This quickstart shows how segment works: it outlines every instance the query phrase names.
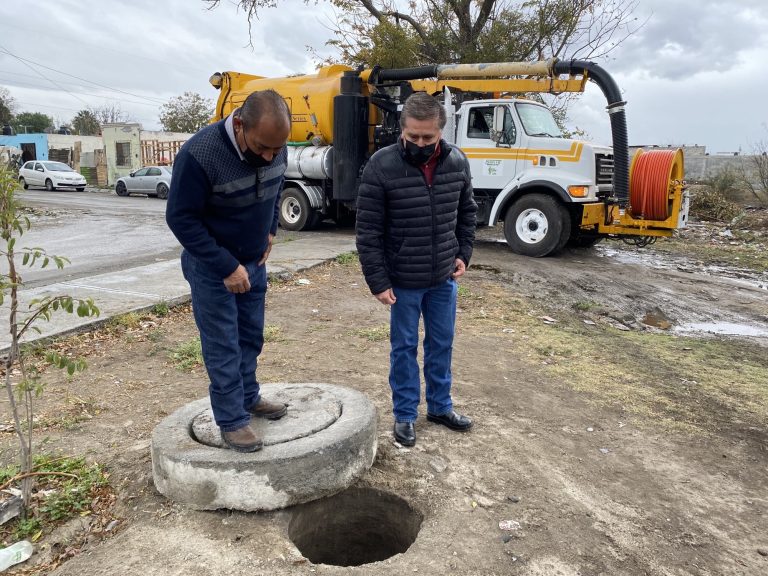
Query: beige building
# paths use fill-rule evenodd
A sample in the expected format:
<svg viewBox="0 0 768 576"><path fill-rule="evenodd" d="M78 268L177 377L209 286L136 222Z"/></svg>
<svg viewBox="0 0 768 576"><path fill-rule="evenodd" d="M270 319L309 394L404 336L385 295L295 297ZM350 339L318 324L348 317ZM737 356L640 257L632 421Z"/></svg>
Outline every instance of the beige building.
<svg viewBox="0 0 768 576"><path fill-rule="evenodd" d="M161 164L172 164L176 154L185 141L190 138L193 134L152 131L143 131L138 123L116 123L102 125L102 135L107 162L107 173L108 185L114 185L118 178L125 176L146 165Z"/></svg>
<svg viewBox="0 0 768 576"><path fill-rule="evenodd" d="M106 153L108 185L114 185L117 179L128 174L142 167L141 162L141 150L140 125L136 123L114 123L102 125L102 136Z"/></svg>

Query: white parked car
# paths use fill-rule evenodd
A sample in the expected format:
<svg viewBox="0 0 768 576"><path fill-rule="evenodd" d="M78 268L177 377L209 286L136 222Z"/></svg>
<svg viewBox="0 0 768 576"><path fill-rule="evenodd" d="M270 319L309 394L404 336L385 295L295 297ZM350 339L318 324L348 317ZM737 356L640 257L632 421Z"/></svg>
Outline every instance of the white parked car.
<svg viewBox="0 0 768 576"><path fill-rule="evenodd" d="M161 199L167 199L171 181L172 173L172 168L169 166L148 166L131 173L129 176L122 177L118 179L115 185L115 190L118 195L123 196L127 196L133 193L145 194L149 196L155 196Z"/></svg>
<svg viewBox="0 0 768 576"><path fill-rule="evenodd" d="M81 174L75 171L68 165L60 162L50 161L27 161L19 170L19 182L26 190L31 186L45 187L49 192L58 188L74 188L80 191L84 191L86 184L86 180Z"/></svg>

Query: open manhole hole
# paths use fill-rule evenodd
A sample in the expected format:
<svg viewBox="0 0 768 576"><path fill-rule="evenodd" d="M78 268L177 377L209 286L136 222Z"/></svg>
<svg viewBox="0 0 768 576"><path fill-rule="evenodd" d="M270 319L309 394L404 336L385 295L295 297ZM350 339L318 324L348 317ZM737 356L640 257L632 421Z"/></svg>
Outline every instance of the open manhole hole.
<svg viewBox="0 0 768 576"><path fill-rule="evenodd" d="M369 488L353 488L334 496L302 505L295 510L289 525L289 537L303 555L312 563L342 566L355 566L384 560L407 550L416 539L423 519L422 515L407 502L396 495Z"/></svg>

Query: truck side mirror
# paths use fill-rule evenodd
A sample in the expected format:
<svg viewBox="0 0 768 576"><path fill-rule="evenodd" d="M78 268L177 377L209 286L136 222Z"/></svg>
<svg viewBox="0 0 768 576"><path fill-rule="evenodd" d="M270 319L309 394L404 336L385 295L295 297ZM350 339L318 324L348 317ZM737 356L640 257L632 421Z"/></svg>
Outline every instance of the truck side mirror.
<svg viewBox="0 0 768 576"><path fill-rule="evenodd" d="M504 123L506 107L502 105L494 107L493 118L493 124L490 135L492 141L496 142L498 144L502 142L504 134Z"/></svg>

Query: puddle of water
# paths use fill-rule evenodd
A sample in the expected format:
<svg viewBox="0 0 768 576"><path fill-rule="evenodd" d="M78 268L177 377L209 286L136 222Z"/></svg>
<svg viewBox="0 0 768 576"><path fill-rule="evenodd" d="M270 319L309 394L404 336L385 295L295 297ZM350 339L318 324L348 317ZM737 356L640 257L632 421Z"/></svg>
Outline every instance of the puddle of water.
<svg viewBox="0 0 768 576"><path fill-rule="evenodd" d="M657 307L648 311L641 322L646 325L658 328L664 330L669 330L673 324L671 320Z"/></svg>
<svg viewBox="0 0 768 576"><path fill-rule="evenodd" d="M677 270L693 273L700 273L719 278L727 278L745 286L755 287L768 291L768 273L761 273L749 269L716 265L712 264L706 265L698 264L690 259L685 257L667 255L655 251L651 248L635 251L617 249L609 246L597 246L595 249L599 256L608 257L623 264L632 264L641 265L656 269L669 270Z"/></svg>
<svg viewBox="0 0 768 576"><path fill-rule="evenodd" d="M639 264L659 269L671 269L675 267L676 263L670 262L665 262L658 253L647 251L635 251L621 250L602 245L594 248L599 256L608 257L622 264Z"/></svg>
<svg viewBox="0 0 768 576"><path fill-rule="evenodd" d="M742 324L723 322L703 322L699 323L689 323L680 325L674 328L675 332L707 332L722 335L749 336L756 337L768 337L768 329L760 327Z"/></svg>

